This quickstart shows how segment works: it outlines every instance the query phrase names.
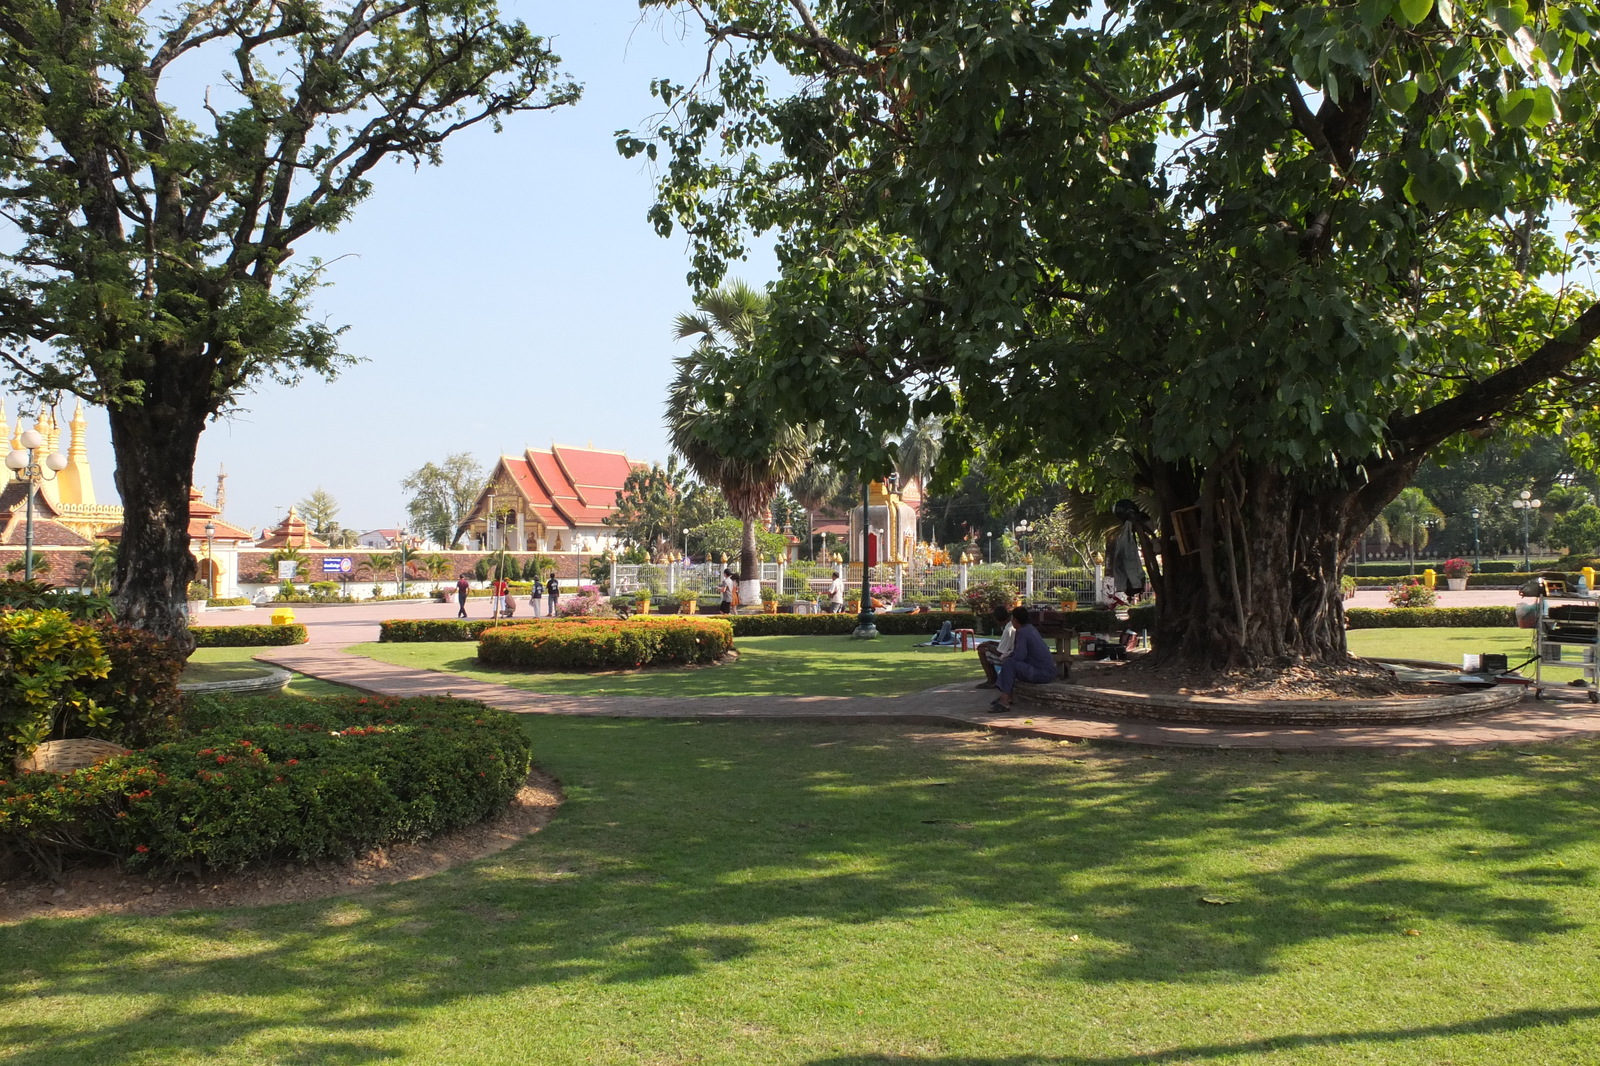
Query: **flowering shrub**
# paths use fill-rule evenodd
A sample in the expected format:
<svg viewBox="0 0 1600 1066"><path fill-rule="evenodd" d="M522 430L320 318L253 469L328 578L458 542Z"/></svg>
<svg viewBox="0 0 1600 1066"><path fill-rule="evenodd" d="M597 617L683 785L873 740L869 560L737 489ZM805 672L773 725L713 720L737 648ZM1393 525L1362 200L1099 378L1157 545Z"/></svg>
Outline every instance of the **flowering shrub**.
<svg viewBox="0 0 1600 1066"><path fill-rule="evenodd" d="M1401 608L1434 607L1436 603L1436 595L1434 590L1413 579L1405 583L1391 587L1386 596L1391 605Z"/></svg>
<svg viewBox="0 0 1600 1066"><path fill-rule="evenodd" d="M1009 611L1020 599L1020 590L1014 585L1007 582L986 582L969 585L965 598L970 609L983 619L991 615L996 607L1002 607Z"/></svg>
<svg viewBox="0 0 1600 1066"><path fill-rule="evenodd" d="M14 754L30 752L44 740L88 727L103 728L109 724L110 710L97 704L83 688L90 681L107 677L112 666L93 624L74 620L67 612L53 609L25 609L0 613L0 758L8 762Z"/></svg>
<svg viewBox="0 0 1600 1066"><path fill-rule="evenodd" d="M593 618L598 619L614 619L618 616L600 597L600 591L596 586L588 585L581 587L577 595L557 601L557 617Z"/></svg>
<svg viewBox="0 0 1600 1066"><path fill-rule="evenodd" d="M484 630L479 638L478 659L482 663L526 669L620 669L715 662L733 648L733 629L727 619L643 616L624 620L537 621L531 624Z"/></svg>
<svg viewBox="0 0 1600 1066"><path fill-rule="evenodd" d="M97 853L117 857L131 866L238 868L254 862L343 858L381 844L417 839L482 820L505 806L530 770L531 754L526 738L511 716L477 704L445 699L401 700L363 697L293 700L276 697L219 698L197 702L193 719L198 732L65 775L27 773L0 780L0 846L30 857L44 870L54 873L66 859Z"/></svg>
<svg viewBox="0 0 1600 1066"><path fill-rule="evenodd" d="M1471 563L1464 558L1456 557L1445 560L1443 564L1443 572L1446 577L1452 579L1462 579L1467 577L1472 571Z"/></svg>
<svg viewBox="0 0 1600 1066"><path fill-rule="evenodd" d="M875 602L880 602L887 606L894 606L900 595L900 591L897 585L892 584L870 585L870 592Z"/></svg>

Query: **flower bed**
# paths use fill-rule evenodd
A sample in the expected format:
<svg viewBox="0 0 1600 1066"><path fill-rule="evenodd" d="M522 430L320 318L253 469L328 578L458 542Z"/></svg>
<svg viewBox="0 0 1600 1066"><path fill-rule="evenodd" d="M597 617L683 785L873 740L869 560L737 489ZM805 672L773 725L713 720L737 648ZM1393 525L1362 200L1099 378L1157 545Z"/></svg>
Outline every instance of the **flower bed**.
<svg viewBox="0 0 1600 1066"><path fill-rule="evenodd" d="M301 624L255 625L196 626L189 629L197 647L287 646L306 643L308 639L307 629Z"/></svg>
<svg viewBox="0 0 1600 1066"><path fill-rule="evenodd" d="M733 648L734 630L724 618L640 617L624 621L607 619L537 620L528 624L486 629L479 636L478 659L485 664L535 670L565 670L624 669L651 666L702 664L716 661Z"/></svg>
<svg viewBox="0 0 1600 1066"><path fill-rule="evenodd" d="M503 809L531 770L531 748L512 716L480 705L445 699L397 700L353 696L311 701L264 697L221 697L197 701L191 712L190 734L65 775L9 772L0 783L0 847L29 857L47 873L80 856L111 856L133 866L235 869L257 862L345 858L382 844L418 839L476 822Z"/></svg>

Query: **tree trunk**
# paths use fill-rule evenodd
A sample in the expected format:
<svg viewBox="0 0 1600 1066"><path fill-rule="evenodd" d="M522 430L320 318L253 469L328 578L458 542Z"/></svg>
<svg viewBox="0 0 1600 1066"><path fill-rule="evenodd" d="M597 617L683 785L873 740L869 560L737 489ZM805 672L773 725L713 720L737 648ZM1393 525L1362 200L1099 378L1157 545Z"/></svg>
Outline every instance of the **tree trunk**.
<svg viewBox="0 0 1600 1066"><path fill-rule="evenodd" d="M188 585L196 573L196 562L190 550L188 530L191 481L199 437L205 425L205 413L183 412L161 403L158 396L147 395L142 405L126 404L109 409L110 430L117 463L114 477L124 508L124 520L116 564L114 601L119 621L175 641L192 651L185 603Z"/></svg>
<svg viewBox="0 0 1600 1066"><path fill-rule="evenodd" d="M1298 661L1332 664L1348 662L1340 578L1344 564L1380 503L1384 487L1315 483L1265 470L1228 466L1199 476L1172 466L1147 467L1160 508L1160 537L1152 530L1140 540L1158 598L1154 650L1158 664L1208 669L1281 668ZM1199 506L1198 539L1184 555L1172 534L1174 510Z"/></svg>
<svg viewBox="0 0 1600 1066"><path fill-rule="evenodd" d="M743 518L742 540L739 563L739 595L741 606L760 605L760 577L755 518L751 515Z"/></svg>

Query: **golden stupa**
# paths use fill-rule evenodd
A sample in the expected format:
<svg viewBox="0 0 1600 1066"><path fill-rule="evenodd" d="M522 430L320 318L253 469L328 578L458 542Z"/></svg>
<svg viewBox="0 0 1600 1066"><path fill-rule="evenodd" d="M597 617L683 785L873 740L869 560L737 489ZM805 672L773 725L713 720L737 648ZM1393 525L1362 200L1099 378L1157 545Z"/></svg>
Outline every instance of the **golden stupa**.
<svg viewBox="0 0 1600 1066"><path fill-rule="evenodd" d="M96 503L86 442L87 422L81 399L68 427L70 431L65 469L40 481L38 493L55 513L54 521L91 541L123 521L123 509L120 505ZM61 431L54 409L41 406L32 427L43 439L43 444L36 451L35 460L60 449ZM8 443L11 450L22 449L21 435L27 427L20 407L14 431L8 424L4 406L0 404L0 440Z"/></svg>

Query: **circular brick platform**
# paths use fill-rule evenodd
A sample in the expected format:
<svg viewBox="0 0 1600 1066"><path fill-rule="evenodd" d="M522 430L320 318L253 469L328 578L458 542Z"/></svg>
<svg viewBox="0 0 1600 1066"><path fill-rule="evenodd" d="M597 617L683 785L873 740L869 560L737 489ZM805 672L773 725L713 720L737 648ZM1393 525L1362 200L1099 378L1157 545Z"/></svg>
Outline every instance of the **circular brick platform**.
<svg viewBox="0 0 1600 1066"><path fill-rule="evenodd" d="M1245 725L1274 728L1370 726L1467 718L1502 710L1519 702L1523 694L1521 687L1503 686L1411 699L1237 701L1216 697L1151 694L1066 682L1037 685L1017 684L1016 698L1048 714L1082 715L1181 724L1216 725Z"/></svg>

